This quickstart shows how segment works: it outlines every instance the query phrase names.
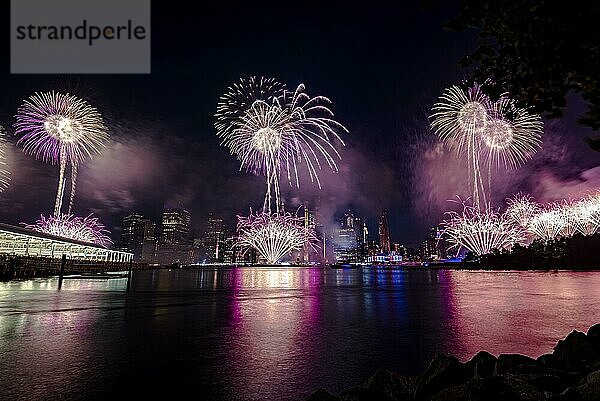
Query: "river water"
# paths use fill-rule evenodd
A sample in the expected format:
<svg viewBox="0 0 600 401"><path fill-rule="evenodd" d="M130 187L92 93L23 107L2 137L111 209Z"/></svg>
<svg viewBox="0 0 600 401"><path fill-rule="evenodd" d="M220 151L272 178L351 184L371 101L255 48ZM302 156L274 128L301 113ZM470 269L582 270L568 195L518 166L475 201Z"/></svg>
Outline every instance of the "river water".
<svg viewBox="0 0 600 401"><path fill-rule="evenodd" d="M342 270L291 268L248 268L219 270L135 271L130 292L125 293L126 279L66 279L59 293L56 278L0 283L0 400L108 400L134 394L136 399L177 399L191 392L197 400L301 400L321 386L335 393L360 382L382 366L407 375L421 372L436 352L450 353L465 361L482 348L495 354L517 352L535 357L551 351L556 341L574 329L583 330L600 321L600 272L497 272L442 270Z"/></svg>

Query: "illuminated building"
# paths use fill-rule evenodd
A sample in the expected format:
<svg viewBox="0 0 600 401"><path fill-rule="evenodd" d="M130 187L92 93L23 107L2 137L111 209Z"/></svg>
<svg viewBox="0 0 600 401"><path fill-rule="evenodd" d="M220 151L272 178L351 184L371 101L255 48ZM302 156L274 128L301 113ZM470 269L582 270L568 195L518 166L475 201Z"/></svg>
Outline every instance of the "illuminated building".
<svg viewBox="0 0 600 401"><path fill-rule="evenodd" d="M155 256L156 250L155 223L137 212L123 218L121 236L121 249L133 253L135 261L153 262Z"/></svg>
<svg viewBox="0 0 600 401"><path fill-rule="evenodd" d="M202 244L206 257L206 262L212 263L224 261L224 253L226 246L224 243L224 228L223 219L215 215L215 213L209 213L206 221L206 225L204 235L202 239Z"/></svg>
<svg viewBox="0 0 600 401"><path fill-rule="evenodd" d="M188 244L191 224L191 216L188 210L181 208L166 208L163 212L162 219L161 232L159 244L161 245L172 244Z"/></svg>
<svg viewBox="0 0 600 401"><path fill-rule="evenodd" d="M29 229L3 224L0 223L0 254L9 255L31 257L39 257L59 259L64 254L70 260L98 261L107 262L129 262L134 258L132 253L107 249L97 245L33 231Z"/></svg>
<svg viewBox="0 0 600 401"><path fill-rule="evenodd" d="M391 249L390 242L390 236L389 227L385 210L380 217L379 222L379 228L380 248L381 252L385 254L389 253Z"/></svg>
<svg viewBox="0 0 600 401"><path fill-rule="evenodd" d="M161 264L169 264L173 263L186 264L194 262L194 251L190 242L191 216L189 211L183 208L167 208L163 211L161 229L156 254L156 261Z"/></svg>
<svg viewBox="0 0 600 401"><path fill-rule="evenodd" d="M340 226L334 229L333 236L334 250L334 254L337 262L359 262L363 260L366 255L367 245L366 247L368 231L366 225L361 218L356 216L353 212L349 211L345 213L340 222Z"/></svg>

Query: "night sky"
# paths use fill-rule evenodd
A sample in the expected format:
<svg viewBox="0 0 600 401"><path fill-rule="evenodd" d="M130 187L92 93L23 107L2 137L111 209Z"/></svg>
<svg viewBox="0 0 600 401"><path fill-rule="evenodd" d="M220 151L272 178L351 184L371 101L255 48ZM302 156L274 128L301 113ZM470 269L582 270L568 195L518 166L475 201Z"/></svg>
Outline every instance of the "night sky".
<svg viewBox="0 0 600 401"><path fill-rule="evenodd" d="M425 9L418 5L335 2L329 5L302 2L241 4L230 2L201 7L201 12L192 12L184 1L154 1L152 5L152 73L148 75L82 75L78 76L16 75L9 74L9 10L2 12L6 35L2 41L0 121L13 141L13 116L22 100L34 92L55 89L83 96L100 110L109 126L112 142L104 154L81 167L75 206L76 213L83 216L93 211L112 231L117 241L122 217L135 210L157 220L164 205L175 206L182 204L192 211L193 225L198 231L207 213L214 210L232 224L236 215L262 206L265 179L239 171L238 163L219 142L212 124L217 100L228 86L243 76L258 75L273 77L293 88L304 82L309 94L329 96L337 119L349 129L338 174L322 170L323 191L304 179L299 190L282 184L284 199L291 209L303 200L314 204L318 198L328 223L349 207L365 218L373 234L378 215L384 208L389 213L392 241L417 245L425 235L428 227L437 224L450 198L467 193L465 167L434 140L427 127L429 109L445 87L459 82L468 74L458 66L459 60L477 47L476 32L453 33L442 30L442 22L458 14L458 6L440 5ZM582 140L590 132L574 124L574 117L582 107L578 98L571 97L564 119L547 124L543 149L523 169L498 176L494 197L498 203L517 189L531 192L541 202L586 191L600 184L599 157ZM34 221L40 213L51 214L59 169L23 155L15 146L8 155L13 177L11 187L0 196L0 221L15 224Z"/></svg>

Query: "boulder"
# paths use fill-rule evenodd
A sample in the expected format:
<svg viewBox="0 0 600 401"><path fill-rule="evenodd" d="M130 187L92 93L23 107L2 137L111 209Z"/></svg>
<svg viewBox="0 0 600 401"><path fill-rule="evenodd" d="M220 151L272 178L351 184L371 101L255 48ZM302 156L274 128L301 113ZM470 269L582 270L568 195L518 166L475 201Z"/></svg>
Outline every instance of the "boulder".
<svg viewBox="0 0 600 401"><path fill-rule="evenodd" d="M378 400L377 395L369 389L362 386L357 386L343 391L340 396L341 401L369 401Z"/></svg>
<svg viewBox="0 0 600 401"><path fill-rule="evenodd" d="M598 356L600 355L600 324L596 324L588 329L587 335L587 339L594 349L597 357Z"/></svg>
<svg viewBox="0 0 600 401"><path fill-rule="evenodd" d="M519 354L502 354L498 356L495 369L495 374L500 375L508 373L533 373L538 372L540 366L536 360L527 356Z"/></svg>
<svg viewBox="0 0 600 401"><path fill-rule="evenodd" d="M433 395L446 388L462 384L468 376L468 372L465 370L465 366L458 361L455 357L442 354L438 354L434 358L426 370L421 376L418 381L415 389L414 398L418 400L427 400Z"/></svg>
<svg viewBox="0 0 600 401"><path fill-rule="evenodd" d="M491 376L494 374L495 367L497 359L495 356L485 351L480 351L469 361L465 365L465 370L468 375L472 378L483 378Z"/></svg>
<svg viewBox="0 0 600 401"><path fill-rule="evenodd" d="M588 329L587 335L590 340L593 340L600 341L600 323L599 323L592 326Z"/></svg>
<svg viewBox="0 0 600 401"><path fill-rule="evenodd" d="M501 376L493 376L482 379L474 379L462 385L447 388L440 391L431 398L432 401L540 401L545 400L545 395L533 386L514 375L505 375Z"/></svg>
<svg viewBox="0 0 600 401"><path fill-rule="evenodd" d="M573 384L573 380L570 378L562 375L549 373L532 373L528 374L519 374L518 378L526 382L542 392L552 394L559 394Z"/></svg>
<svg viewBox="0 0 600 401"><path fill-rule="evenodd" d="M373 394L377 394L379 400L388 401L397 401L411 399L414 393L418 377L402 376L389 370L381 369L368 379L362 386L363 387L369 389Z"/></svg>
<svg viewBox="0 0 600 401"><path fill-rule="evenodd" d="M340 399L339 398L334 396L327 391L323 389L319 389L308 397L306 401L340 401Z"/></svg>
<svg viewBox="0 0 600 401"><path fill-rule="evenodd" d="M585 367L587 362L593 361L596 357L596 353L592 345L584 333L574 330L563 340L559 340L554 349L553 355L559 366L568 369L581 369Z"/></svg>
<svg viewBox="0 0 600 401"><path fill-rule="evenodd" d="M594 401L600 400L600 370L596 370L596 371L589 373L582 381L579 385L570 388L565 391L562 399L569 400Z"/></svg>
<svg viewBox="0 0 600 401"><path fill-rule="evenodd" d="M541 365L547 367L553 367L555 362L554 357L552 354L544 354L540 356L535 360Z"/></svg>

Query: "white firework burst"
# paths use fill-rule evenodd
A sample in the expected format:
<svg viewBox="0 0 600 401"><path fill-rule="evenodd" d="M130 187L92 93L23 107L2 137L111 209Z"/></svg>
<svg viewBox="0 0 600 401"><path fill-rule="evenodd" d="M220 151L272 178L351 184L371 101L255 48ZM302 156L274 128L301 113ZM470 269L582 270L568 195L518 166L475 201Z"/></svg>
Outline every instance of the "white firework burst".
<svg viewBox="0 0 600 401"><path fill-rule="evenodd" d="M263 211L271 211L272 203L279 212L280 198L280 176L284 171L289 182L299 187L299 166L304 162L311 180L321 187L318 172L322 167L323 161L333 170L337 171L336 159L341 159L334 143L345 145L337 132L348 132L345 127L333 119L334 115L330 108L331 101L323 96L310 97L306 94L304 85L300 84L294 92L282 90L277 97L277 91L255 90L247 90L237 97L247 98L246 93L256 93L265 94L262 99L255 96L253 101L233 102L228 100L241 89L234 87L228 91L227 100L219 104L216 119L217 135L222 138L222 143L240 160L242 169L266 176L267 187ZM264 82L255 80L251 82Z"/></svg>
<svg viewBox="0 0 600 401"><path fill-rule="evenodd" d="M453 211L447 212L448 218L442 222L442 233L448 241L452 244L451 248L456 248L458 252L462 247L479 255L487 254L496 249L500 250L509 249L514 245L525 241L526 235L523 229L512 221L505 215L491 209L480 210L479 208L463 204L463 209L461 213Z"/></svg>
<svg viewBox="0 0 600 401"><path fill-rule="evenodd" d="M489 120L482 134L483 145L482 149L489 164L497 167L502 164L507 168L516 168L522 165L532 157L541 148L541 138L543 130L543 124L539 115L531 113L527 110L516 106L514 102L506 97L502 97L497 101L492 103Z"/></svg>
<svg viewBox="0 0 600 401"><path fill-rule="evenodd" d="M294 251L300 250L305 246L309 246L315 249L318 241L313 230L304 227L303 223L303 219L288 212L271 214L271 213L262 212L252 213L248 217L242 216L238 216L238 238L236 246L245 251L249 249L256 249L263 260L270 264L276 264L284 257Z"/></svg>

